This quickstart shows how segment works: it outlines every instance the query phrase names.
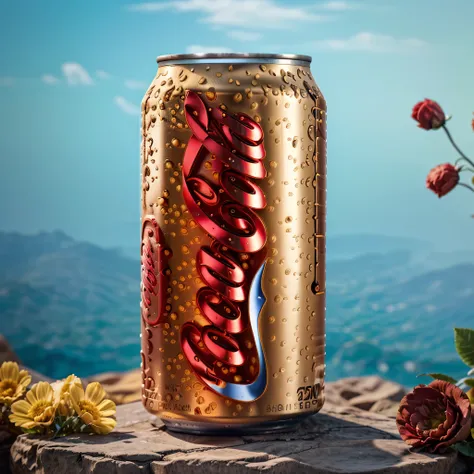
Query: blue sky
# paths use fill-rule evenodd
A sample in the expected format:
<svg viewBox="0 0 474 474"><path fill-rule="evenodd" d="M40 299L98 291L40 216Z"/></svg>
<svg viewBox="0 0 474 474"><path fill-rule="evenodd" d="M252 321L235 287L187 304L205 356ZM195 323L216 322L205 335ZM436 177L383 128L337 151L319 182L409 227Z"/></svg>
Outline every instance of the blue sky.
<svg viewBox="0 0 474 474"><path fill-rule="evenodd" d="M61 229L75 237L108 246L133 245L138 235L139 201L139 102L156 71L156 55L194 51L234 51L296 53L313 55L312 71L328 102L328 234L374 233L418 237L432 242L439 247L465 248L472 244L474 233L474 195L462 187L441 200L424 188L425 177L431 166L458 158L442 132L424 132L410 119L411 107L425 96L437 100L453 118L449 125L461 149L474 156L474 136L470 123L474 106L473 28L474 2L467 0L374 0L370 1L246 0L186 0L145 3L111 0L72 2L56 1L1 1L0 18L3 48L0 66L0 175L1 229L28 233L44 230Z"/></svg>

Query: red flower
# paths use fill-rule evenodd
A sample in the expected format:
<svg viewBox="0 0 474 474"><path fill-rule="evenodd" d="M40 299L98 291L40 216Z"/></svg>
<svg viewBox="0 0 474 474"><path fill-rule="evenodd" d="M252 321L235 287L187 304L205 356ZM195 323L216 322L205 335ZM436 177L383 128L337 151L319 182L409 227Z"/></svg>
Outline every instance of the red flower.
<svg viewBox="0 0 474 474"><path fill-rule="evenodd" d="M441 198L443 196L449 193L458 183L460 178L458 169L449 163L445 163L437 166L430 171L426 179L426 187L431 190Z"/></svg>
<svg viewBox="0 0 474 474"><path fill-rule="evenodd" d="M402 438L406 443L415 448L425 448L432 452L442 452L450 445L466 439L470 435L471 423L471 407L468 397L462 390L451 383L439 380L435 380L427 386L421 385L416 387L402 399L397 415L396 421L399 432Z"/></svg>
<svg viewBox="0 0 474 474"><path fill-rule="evenodd" d="M418 103L414 107L412 113L412 118L418 122L418 126L426 130L434 129L438 129L444 125L446 121L446 117L444 112L440 105L436 102L429 99L425 99L425 100Z"/></svg>

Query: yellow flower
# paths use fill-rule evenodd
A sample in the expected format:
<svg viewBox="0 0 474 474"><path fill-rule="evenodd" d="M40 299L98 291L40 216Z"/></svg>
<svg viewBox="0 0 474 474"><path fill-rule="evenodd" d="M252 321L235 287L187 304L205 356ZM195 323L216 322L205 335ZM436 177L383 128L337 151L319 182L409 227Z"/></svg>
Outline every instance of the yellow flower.
<svg viewBox="0 0 474 474"><path fill-rule="evenodd" d="M51 425L54 419L56 407L54 399L54 392L50 384L46 382L39 382L32 387L30 391L27 392L25 400L19 400L12 404L11 409L12 413L9 417L10 421L21 428L28 429L32 429L38 427Z"/></svg>
<svg viewBox="0 0 474 474"><path fill-rule="evenodd" d="M57 405L57 410L60 415L64 416L68 416L72 415L74 410L70 401L70 389L72 385L77 385L82 387L81 379L71 373L67 378L60 381L57 381L51 384L54 392L54 398Z"/></svg>
<svg viewBox="0 0 474 474"><path fill-rule="evenodd" d="M106 394L102 386L97 382L93 382L88 385L85 392L82 386L72 385L70 389L70 398L73 406L77 414L86 425L90 426L93 431L98 434L107 434L111 432L116 425L116 421L114 417L116 413L116 407L114 402L105 398Z"/></svg>
<svg viewBox="0 0 474 474"><path fill-rule="evenodd" d="M11 405L12 403L23 395L31 381L31 377L26 370L19 370L19 365L15 362L4 362L0 368L0 404Z"/></svg>

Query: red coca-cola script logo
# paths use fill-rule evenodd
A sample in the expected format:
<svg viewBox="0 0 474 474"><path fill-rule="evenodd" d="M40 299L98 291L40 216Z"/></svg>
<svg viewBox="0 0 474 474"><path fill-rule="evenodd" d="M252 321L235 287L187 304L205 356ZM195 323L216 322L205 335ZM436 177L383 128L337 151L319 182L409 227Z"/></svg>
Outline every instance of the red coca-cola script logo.
<svg viewBox="0 0 474 474"><path fill-rule="evenodd" d="M184 324L181 331L181 341L183 352L194 371L206 384L222 386L222 382L234 382L248 384L255 380L259 370L254 338L259 334L253 334L249 322L248 300L250 283L265 259L266 228L254 209L263 209L267 204L262 190L251 180L266 177L264 162L263 130L252 118L244 114L230 114L220 108L208 108L197 93L189 91L184 102L185 116L192 133L187 146L183 162L183 194L186 205L193 218L212 239L212 244L200 248L196 256L196 267L205 285L197 293L196 302L207 323L203 325L195 321Z"/></svg>
<svg viewBox="0 0 474 474"><path fill-rule="evenodd" d="M168 268L167 261L171 254L171 250L163 248L164 237L162 232L154 217L148 217L143 220L142 231L141 262L141 314L144 321L148 324L152 326L162 323L166 315L165 309L166 301L166 290L168 286Z"/></svg>

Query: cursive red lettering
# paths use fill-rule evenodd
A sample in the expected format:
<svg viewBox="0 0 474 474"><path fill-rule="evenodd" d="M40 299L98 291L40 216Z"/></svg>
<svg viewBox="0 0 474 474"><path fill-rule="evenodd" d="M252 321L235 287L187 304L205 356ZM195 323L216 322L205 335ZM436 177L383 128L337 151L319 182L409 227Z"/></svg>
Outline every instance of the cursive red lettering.
<svg viewBox="0 0 474 474"><path fill-rule="evenodd" d="M196 267L205 286L198 291L196 298L197 305L208 324L200 325L194 321L183 324L181 332L182 350L195 373L205 381L215 384L231 379L218 369L224 364L241 370L247 375L240 380L248 384L255 375L248 371L250 364L245 364L249 357L249 350L243 346L243 336L247 341L253 337L249 326L247 301L249 288L249 282L262 263L265 255L266 231L264 224L253 209L263 209L266 205L265 197L259 186L250 179L263 179L267 175L263 162L265 155L262 128L249 116L242 114L230 114L218 108L208 109L197 93L188 90L184 104L186 120L193 134L188 142L183 161L183 196L188 209L193 218L211 237L211 245L201 247L196 256ZM202 174L202 163L210 154L215 160L214 168L219 176L217 183ZM251 265L242 266L242 255L251 253Z"/></svg>
<svg viewBox="0 0 474 474"><path fill-rule="evenodd" d="M161 323L166 315L165 309L166 299L166 288L168 287L167 266L167 260L170 255L170 251L168 249L169 256L163 247L164 237L154 217L148 217L143 220L142 229L141 266L142 279L141 277L141 313L142 317L146 323L152 326Z"/></svg>

